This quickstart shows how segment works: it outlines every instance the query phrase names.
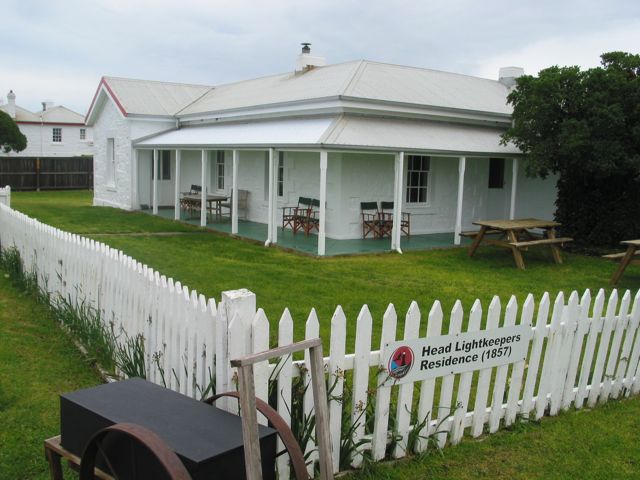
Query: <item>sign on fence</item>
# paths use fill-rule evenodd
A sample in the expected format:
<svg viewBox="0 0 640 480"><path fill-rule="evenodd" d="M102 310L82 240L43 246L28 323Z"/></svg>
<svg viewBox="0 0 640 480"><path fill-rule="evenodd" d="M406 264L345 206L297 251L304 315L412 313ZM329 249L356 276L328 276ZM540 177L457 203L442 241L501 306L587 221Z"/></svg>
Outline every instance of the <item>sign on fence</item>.
<svg viewBox="0 0 640 480"><path fill-rule="evenodd" d="M383 385L403 384L452 374L478 370L525 360L532 331L529 326L521 325L483 331L385 343L382 358L382 367L389 373Z"/></svg>

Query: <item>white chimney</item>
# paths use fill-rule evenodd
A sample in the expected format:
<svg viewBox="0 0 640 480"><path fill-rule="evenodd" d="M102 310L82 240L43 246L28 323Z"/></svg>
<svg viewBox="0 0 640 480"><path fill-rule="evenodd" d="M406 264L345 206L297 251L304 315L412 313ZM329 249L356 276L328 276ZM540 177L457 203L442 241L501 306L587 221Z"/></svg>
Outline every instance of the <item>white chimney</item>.
<svg viewBox="0 0 640 480"><path fill-rule="evenodd" d="M6 113L13 119L17 118L16 117L16 106L15 101L16 95L11 89L7 96L8 103L7 104L7 108Z"/></svg>
<svg viewBox="0 0 640 480"><path fill-rule="evenodd" d="M41 101L42 107L42 111L45 111L49 109L54 106L54 102L51 100L46 100L42 102Z"/></svg>
<svg viewBox="0 0 640 480"><path fill-rule="evenodd" d="M311 55L310 43L302 43L302 49L301 54L299 54L296 60L296 64L295 71L300 72L311 70L315 67L326 66L326 60L324 57Z"/></svg>
<svg viewBox="0 0 640 480"><path fill-rule="evenodd" d="M510 88L514 87L516 84L516 79L524 75L524 69L520 67L503 67L499 69L499 82Z"/></svg>

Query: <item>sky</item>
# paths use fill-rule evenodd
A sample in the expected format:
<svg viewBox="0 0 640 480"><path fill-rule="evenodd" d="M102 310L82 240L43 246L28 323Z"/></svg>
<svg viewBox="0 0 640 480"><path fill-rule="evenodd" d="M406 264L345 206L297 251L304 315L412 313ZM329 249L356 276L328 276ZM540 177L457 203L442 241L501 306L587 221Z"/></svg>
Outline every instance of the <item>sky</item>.
<svg viewBox="0 0 640 480"><path fill-rule="evenodd" d="M36 112L46 99L85 114L102 75L214 85L292 71L302 42L312 42L312 53L326 57L327 64L363 59L442 70L496 79L501 66L520 66L530 75L552 65L578 65L584 68L598 66L600 53L617 50L640 54L640 2L636 0L577 1L517 0L417 0L409 1L387 0L271 0L267 1L219 0L4 0L0 6L0 97L5 101L10 88L17 94L16 104Z"/></svg>

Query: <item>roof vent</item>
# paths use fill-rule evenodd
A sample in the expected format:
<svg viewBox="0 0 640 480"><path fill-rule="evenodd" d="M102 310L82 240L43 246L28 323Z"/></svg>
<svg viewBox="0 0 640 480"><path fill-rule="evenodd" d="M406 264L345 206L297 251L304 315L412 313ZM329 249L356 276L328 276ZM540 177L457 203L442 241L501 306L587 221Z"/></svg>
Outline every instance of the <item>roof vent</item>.
<svg viewBox="0 0 640 480"><path fill-rule="evenodd" d="M51 100L46 100L40 103L42 103L42 111L45 111L53 107L56 104Z"/></svg>
<svg viewBox="0 0 640 480"><path fill-rule="evenodd" d="M326 65L326 59L321 56L314 56L310 54L311 50L311 43L305 43L307 42L301 44L302 46L301 54L299 54L296 60L295 72L305 72L317 67Z"/></svg>
<svg viewBox="0 0 640 480"><path fill-rule="evenodd" d="M524 75L524 69L520 67L503 67L499 69L499 82L510 88L514 87L516 84L516 79Z"/></svg>

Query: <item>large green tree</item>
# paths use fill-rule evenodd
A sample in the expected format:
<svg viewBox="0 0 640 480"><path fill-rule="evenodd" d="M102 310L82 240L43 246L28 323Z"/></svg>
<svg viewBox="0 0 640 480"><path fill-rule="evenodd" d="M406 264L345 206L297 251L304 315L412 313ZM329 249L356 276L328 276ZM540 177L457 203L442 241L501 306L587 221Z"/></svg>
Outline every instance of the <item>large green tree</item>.
<svg viewBox="0 0 640 480"><path fill-rule="evenodd" d="M621 52L612 52L601 55L601 67L583 70L577 67L552 67L540 71L537 77L525 76L518 79L516 87L508 96L508 101L513 107L513 125L503 136L503 142L513 142L527 157L527 173L545 178L552 173L558 175L558 191L556 219L563 224L563 234L572 235L580 245L612 245L624 239L640 237L640 56Z"/></svg>
<svg viewBox="0 0 640 480"><path fill-rule="evenodd" d="M0 111L0 149L6 153L12 151L19 152L25 149L27 145L27 138L22 134L17 125L7 113Z"/></svg>

